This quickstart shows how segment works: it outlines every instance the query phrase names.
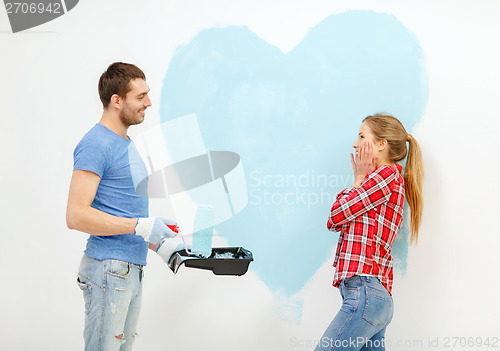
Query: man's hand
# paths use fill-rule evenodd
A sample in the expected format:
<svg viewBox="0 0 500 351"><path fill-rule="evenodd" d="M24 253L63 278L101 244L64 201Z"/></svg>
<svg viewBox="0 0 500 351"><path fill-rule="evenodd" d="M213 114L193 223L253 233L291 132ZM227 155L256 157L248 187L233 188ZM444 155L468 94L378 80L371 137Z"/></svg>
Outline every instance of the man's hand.
<svg viewBox="0 0 500 351"><path fill-rule="evenodd" d="M135 230L135 234L142 236L145 240L154 245L159 243L162 239L167 238L173 238L178 234L172 230L169 226L177 226L177 221L171 220L161 217L153 217L151 218L139 218Z"/></svg>
<svg viewBox="0 0 500 351"><path fill-rule="evenodd" d="M164 262L168 264L173 253L180 250L184 249L184 244L182 239L180 235L179 236L172 238L164 239L159 245L159 246L156 251L159 256L161 257Z"/></svg>

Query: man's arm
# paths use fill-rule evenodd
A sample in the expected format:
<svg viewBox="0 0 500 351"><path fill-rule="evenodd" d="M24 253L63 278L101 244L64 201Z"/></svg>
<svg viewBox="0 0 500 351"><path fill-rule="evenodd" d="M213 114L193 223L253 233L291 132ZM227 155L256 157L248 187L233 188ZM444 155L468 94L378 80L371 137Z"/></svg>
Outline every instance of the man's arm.
<svg viewBox="0 0 500 351"><path fill-rule="evenodd" d="M101 178L95 173L83 170L74 170L71 180L67 206L66 219L68 228L73 229L93 235L99 235L103 236L123 234L134 234L138 218L123 218L111 215L91 207L93 201Z"/></svg>

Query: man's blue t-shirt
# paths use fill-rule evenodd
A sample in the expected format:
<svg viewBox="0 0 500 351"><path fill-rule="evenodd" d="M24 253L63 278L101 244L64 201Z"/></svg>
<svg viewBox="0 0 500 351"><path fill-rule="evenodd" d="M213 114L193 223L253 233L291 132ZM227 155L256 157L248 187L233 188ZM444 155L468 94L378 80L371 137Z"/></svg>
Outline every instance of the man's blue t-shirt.
<svg viewBox="0 0 500 351"><path fill-rule="evenodd" d="M82 139L76 147L74 153L74 170L84 170L96 173L101 179L93 202L91 206L96 209L118 217L133 218L148 217L148 198L139 196L136 192L136 186L147 177L147 170L133 142L120 136L101 124L96 124ZM90 235L86 247L85 254L96 259L114 259L141 265L146 265L146 260L148 248L148 243L140 236L133 234L125 234L121 235L101 236Z"/></svg>

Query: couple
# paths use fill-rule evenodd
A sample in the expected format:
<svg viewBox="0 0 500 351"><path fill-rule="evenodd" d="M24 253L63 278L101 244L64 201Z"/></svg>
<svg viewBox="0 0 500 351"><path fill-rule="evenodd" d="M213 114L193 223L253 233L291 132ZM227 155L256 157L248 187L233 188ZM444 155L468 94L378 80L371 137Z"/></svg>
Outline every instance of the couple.
<svg viewBox="0 0 500 351"><path fill-rule="evenodd" d="M143 270L145 265L148 248L158 253L167 262L175 246L162 244L178 234L172 228L178 224L173 220L159 217L148 217L148 199L137 195L133 179L147 178L147 170L127 132L129 127L143 122L146 110L151 104L148 87L144 73L135 65L117 62L110 65L99 79L98 89L103 108L102 118L80 141L74 150L74 165L67 204L67 224L69 228L90 234L79 269L77 282L83 292L85 307L85 322L84 337L86 350L132 350L141 303ZM402 220L405 193L411 212L412 240L417 238L422 208L421 186L423 170L418 144L397 119L387 115L373 115L364 119L354 146L356 152L351 157L355 180L353 185L339 193L328 220L328 229L341 232L334 264L336 268L334 286L339 287L343 300L341 309L323 335L316 349L341 350L382 349L385 330L392 317L392 266L391 247ZM403 178L401 165L395 164L408 155ZM364 343L351 342L363 338Z"/></svg>

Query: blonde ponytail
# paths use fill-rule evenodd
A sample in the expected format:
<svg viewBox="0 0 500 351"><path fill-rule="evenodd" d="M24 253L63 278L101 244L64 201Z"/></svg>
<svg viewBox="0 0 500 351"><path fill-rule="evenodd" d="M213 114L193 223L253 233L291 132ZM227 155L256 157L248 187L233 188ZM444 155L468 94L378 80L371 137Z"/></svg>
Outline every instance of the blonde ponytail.
<svg viewBox="0 0 500 351"><path fill-rule="evenodd" d="M393 162L400 161L407 157L405 169L403 175L405 186L405 196L411 212L410 237L410 243L418 243L418 236L423 208L422 183L423 182L424 170L420 148L418 143L411 135L407 133L401 122L393 116L386 114L377 114L367 117L362 121L368 123L372 132L378 140L387 140L389 147L389 156ZM406 142L409 142L409 150L407 149Z"/></svg>
<svg viewBox="0 0 500 351"><path fill-rule="evenodd" d="M424 174L424 170L420 148L418 143L410 134L408 138L409 146L409 150L403 177L404 176L406 200L410 208L411 214L411 223L410 228L411 234L410 239L410 243L418 243L418 233L420 226L423 207L422 184Z"/></svg>

